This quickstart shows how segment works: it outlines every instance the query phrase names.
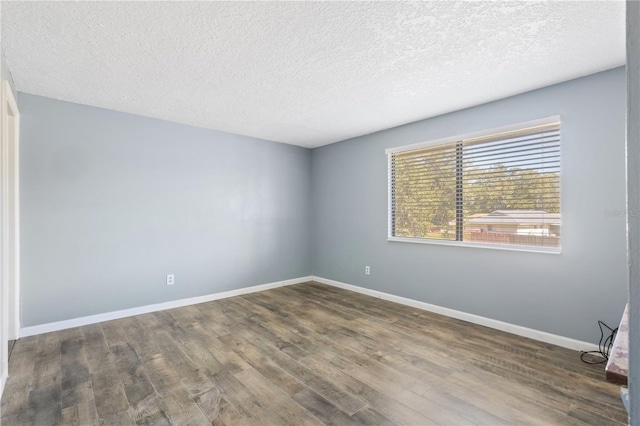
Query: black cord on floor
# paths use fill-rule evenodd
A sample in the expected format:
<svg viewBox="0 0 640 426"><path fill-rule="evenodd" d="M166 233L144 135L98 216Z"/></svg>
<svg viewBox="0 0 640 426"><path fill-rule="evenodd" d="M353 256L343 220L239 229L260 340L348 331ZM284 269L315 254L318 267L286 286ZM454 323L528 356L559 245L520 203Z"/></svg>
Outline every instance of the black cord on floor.
<svg viewBox="0 0 640 426"><path fill-rule="evenodd" d="M582 352L581 357L582 361L588 364L599 364L607 362L618 328L613 329L601 321L597 321L600 329L601 335L599 343L599 351L592 351ZM598 361L589 361L585 360L584 356L588 354L597 354L604 358ZM604 327L610 331L610 333L605 339L605 334Z"/></svg>

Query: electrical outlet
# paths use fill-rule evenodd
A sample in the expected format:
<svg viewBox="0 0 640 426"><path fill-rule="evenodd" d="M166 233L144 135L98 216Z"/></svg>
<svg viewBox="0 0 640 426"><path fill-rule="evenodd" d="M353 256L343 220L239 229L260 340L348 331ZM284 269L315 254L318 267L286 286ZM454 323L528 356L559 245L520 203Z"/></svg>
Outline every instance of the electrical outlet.
<svg viewBox="0 0 640 426"><path fill-rule="evenodd" d="M166 277L166 285L169 286L174 285L174 281L175 279L174 274L168 274Z"/></svg>
<svg viewBox="0 0 640 426"><path fill-rule="evenodd" d="M370 266L365 266L365 273L366 275L370 275Z"/></svg>

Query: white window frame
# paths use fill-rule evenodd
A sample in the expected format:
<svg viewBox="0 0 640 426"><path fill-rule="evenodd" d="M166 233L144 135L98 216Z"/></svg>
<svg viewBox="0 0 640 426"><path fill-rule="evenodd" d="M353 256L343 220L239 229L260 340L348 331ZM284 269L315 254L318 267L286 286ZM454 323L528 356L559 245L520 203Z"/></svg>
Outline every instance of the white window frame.
<svg viewBox="0 0 640 426"><path fill-rule="evenodd" d="M391 154L457 142L461 140L483 137L516 131L530 127L562 123L559 114L542 118L484 130L412 144L389 148L384 151L387 156L388 186L387 218L388 222L387 233L387 241L450 246L480 248L513 251L518 251L551 254L561 254L561 247L543 247L487 243L481 242L458 241L407 237L397 237L392 235L393 224L392 219L392 207L393 203L392 192L392 178L391 174L392 162ZM560 171L561 188L560 201L562 206L562 179L562 142L560 148L561 152L560 157L561 166ZM560 220L560 229L562 229L562 214ZM564 211L561 206L560 212Z"/></svg>

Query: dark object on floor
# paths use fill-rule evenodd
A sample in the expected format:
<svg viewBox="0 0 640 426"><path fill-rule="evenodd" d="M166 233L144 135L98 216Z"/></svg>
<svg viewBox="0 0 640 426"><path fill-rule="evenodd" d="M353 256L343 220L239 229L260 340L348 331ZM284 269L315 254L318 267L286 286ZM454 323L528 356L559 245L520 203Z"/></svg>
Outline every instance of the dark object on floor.
<svg viewBox="0 0 640 426"><path fill-rule="evenodd" d="M581 360L588 364L597 364L606 363L609 358L610 351L613 345L618 328L613 329L601 321L597 321L599 326L601 335L599 343L599 351L589 351L581 353ZM584 359L586 354L599 355L603 358L601 359L595 358L598 360L594 361ZM611 333L605 339L605 328Z"/></svg>

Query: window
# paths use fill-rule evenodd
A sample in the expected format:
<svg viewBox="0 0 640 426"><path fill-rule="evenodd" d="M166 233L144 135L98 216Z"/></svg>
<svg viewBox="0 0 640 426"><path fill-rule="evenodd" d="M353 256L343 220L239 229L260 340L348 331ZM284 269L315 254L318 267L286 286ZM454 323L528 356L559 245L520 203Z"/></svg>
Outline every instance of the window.
<svg viewBox="0 0 640 426"><path fill-rule="evenodd" d="M474 134L386 150L389 160L389 240L422 242L559 252L561 235L560 224L560 117L549 118Z"/></svg>

